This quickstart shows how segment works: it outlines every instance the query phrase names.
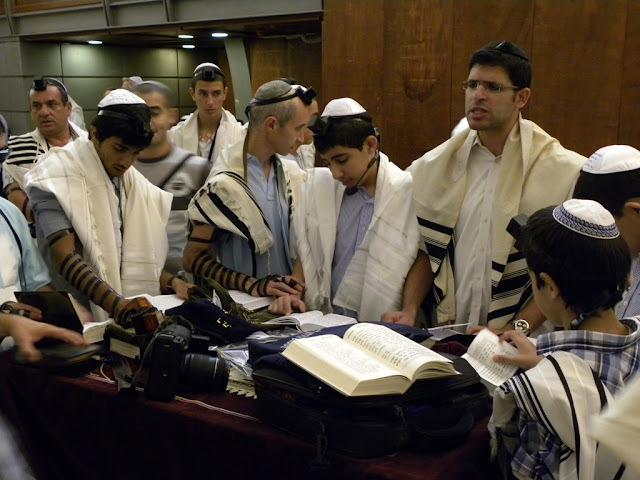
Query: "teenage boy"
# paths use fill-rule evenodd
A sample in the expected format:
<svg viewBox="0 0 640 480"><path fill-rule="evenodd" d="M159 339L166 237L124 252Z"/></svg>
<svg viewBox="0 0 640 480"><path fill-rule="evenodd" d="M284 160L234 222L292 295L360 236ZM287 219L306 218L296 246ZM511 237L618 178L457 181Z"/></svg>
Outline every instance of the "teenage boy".
<svg viewBox="0 0 640 480"><path fill-rule="evenodd" d="M135 170L130 168L142 150L148 146L153 135L149 126L150 116L149 109L142 99L127 90L119 89L111 92L98 104L98 114L92 122L89 139L80 138L63 148L53 149L26 175L27 191L32 201L37 218L38 243L44 251L43 256L50 256L53 282L58 289L72 292L75 298L91 308L95 321L111 316L120 321L129 307L127 297L145 293L153 295L173 290L186 299L186 283L163 270L168 250L166 227L171 205L171 195L154 186Z"/></svg>
<svg viewBox="0 0 640 480"><path fill-rule="evenodd" d="M212 166L224 148L243 139L246 131L233 115L222 107L228 92L225 75L219 67L212 63L204 63L197 66L194 71L189 92L197 107L196 111L189 115L188 118L174 126L168 133L169 140L174 144L194 154L206 158Z"/></svg>
<svg viewBox="0 0 640 480"><path fill-rule="evenodd" d="M184 269L199 278L213 279L228 289L236 289L258 296L293 294L302 290L302 286L289 279L295 257L295 243L290 225L292 213L300 206L301 188L307 176L294 162L280 159L278 155L284 155L301 144L309 118L308 106L312 98L300 88L294 88L279 79L260 86L247 108L249 122L247 138L223 150L206 183L192 200L188 213L192 228L184 253Z"/></svg>
<svg viewBox="0 0 640 480"><path fill-rule="evenodd" d="M637 316L617 320L614 309L626 289L631 260L628 247L621 235L611 214L598 203L590 200L571 199L560 206L544 208L531 216L521 232L521 249L527 261L535 301L545 316L562 330L540 335L535 345L520 332L512 331L502 334L502 340L513 342L519 353L512 356L497 355L493 359L499 363L514 365L528 371L513 378L495 391L493 430L509 431L520 441L510 454L510 466L517 478L573 478L557 474L566 471L571 462L580 464L579 453L570 459L572 452L579 452L578 427L587 420L580 415L593 410L584 395L575 395L596 376L610 394L618 393L630 377L640 369L640 320ZM565 417L556 415L561 406L554 400L564 398L574 411ZM568 352L578 357L590 368L580 369L580 361L556 352ZM565 379L552 388L551 374ZM515 405L519 408L519 415L513 416ZM567 428L576 435L566 435ZM553 353L557 358L545 358ZM599 401L603 394L594 396Z"/></svg>
<svg viewBox="0 0 640 480"><path fill-rule="evenodd" d="M600 149L593 154L583 168L578 178L574 192L574 197L594 200L604 206L614 217L622 238L626 241L633 259L632 268L632 283L623 300L616 309L619 318L640 315L640 262L638 258L640 251L640 151L630 146L624 145L611 145Z"/></svg>
<svg viewBox="0 0 640 480"><path fill-rule="evenodd" d="M171 124L170 103L171 90L165 85L154 81L145 81L134 86L133 92L145 101L150 110L151 116L150 126L154 134L150 145L140 153L134 165L151 183L172 194L173 198L167 230L169 245L169 252L165 266L166 270L173 274L177 274L183 269L182 258L188 228L187 211L188 206L195 193L203 186L211 167L206 160L171 144L167 137L167 131Z"/></svg>
<svg viewBox="0 0 640 480"><path fill-rule="evenodd" d="M301 204L294 216L299 255L292 276L297 282L306 286L303 298L298 295L279 297L270 308L271 313L288 314L295 310L304 312L307 308L350 315L364 321L379 321L383 313L401 308L403 297L413 296L422 286L412 282L429 266L425 253L419 255L419 229L411 197L406 194L412 187L411 175L399 169L379 149L379 143L371 117L360 104L350 98L331 100L313 126L315 147L328 168L315 168L309 174Z"/></svg>

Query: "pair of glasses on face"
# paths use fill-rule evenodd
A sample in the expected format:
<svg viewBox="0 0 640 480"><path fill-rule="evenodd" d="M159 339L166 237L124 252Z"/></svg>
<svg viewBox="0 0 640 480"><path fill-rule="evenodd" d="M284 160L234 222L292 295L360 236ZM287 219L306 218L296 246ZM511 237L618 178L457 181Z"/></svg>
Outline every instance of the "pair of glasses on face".
<svg viewBox="0 0 640 480"><path fill-rule="evenodd" d="M488 91L492 93L499 93L503 91L508 91L510 90L517 91L521 89L521 87L515 86L507 86L493 82L484 81L476 80L469 80L471 81L462 82L462 87L465 91L469 90L473 91L477 90L481 85Z"/></svg>

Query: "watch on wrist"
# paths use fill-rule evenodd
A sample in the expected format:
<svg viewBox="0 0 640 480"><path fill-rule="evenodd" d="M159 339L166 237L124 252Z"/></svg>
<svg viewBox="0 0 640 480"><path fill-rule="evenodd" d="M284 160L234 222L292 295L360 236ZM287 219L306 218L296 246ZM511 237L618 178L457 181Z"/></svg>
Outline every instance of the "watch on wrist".
<svg viewBox="0 0 640 480"><path fill-rule="evenodd" d="M515 319L510 322L513 326L515 330L521 332L525 335L528 336L530 333L530 326L527 320L523 319Z"/></svg>

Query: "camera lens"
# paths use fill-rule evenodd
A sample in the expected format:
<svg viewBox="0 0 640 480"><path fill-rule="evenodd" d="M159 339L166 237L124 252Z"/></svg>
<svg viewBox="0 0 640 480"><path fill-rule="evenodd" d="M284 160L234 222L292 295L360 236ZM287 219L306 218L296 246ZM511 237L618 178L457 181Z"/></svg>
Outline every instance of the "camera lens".
<svg viewBox="0 0 640 480"><path fill-rule="evenodd" d="M202 354L189 353L184 355L181 374L181 384L191 387L194 391L223 393L226 389L229 375L229 366L226 360Z"/></svg>

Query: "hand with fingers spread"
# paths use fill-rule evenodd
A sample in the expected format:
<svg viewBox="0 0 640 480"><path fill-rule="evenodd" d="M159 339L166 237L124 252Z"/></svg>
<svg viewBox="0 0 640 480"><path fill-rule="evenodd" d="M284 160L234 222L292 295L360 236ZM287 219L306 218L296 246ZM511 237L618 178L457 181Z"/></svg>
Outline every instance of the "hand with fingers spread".
<svg viewBox="0 0 640 480"><path fill-rule="evenodd" d="M288 295L301 295L304 290L304 285L292 277L288 276L271 275L255 281L249 289L249 293L254 296L276 296L278 297Z"/></svg>
<svg viewBox="0 0 640 480"><path fill-rule="evenodd" d="M512 330L504 333L500 336L500 340L509 342L515 346L518 350L518 354L514 355L496 355L492 358L496 363L514 365L524 370L527 370L536 366L545 357L537 354L536 346L521 332Z"/></svg>
<svg viewBox="0 0 640 480"><path fill-rule="evenodd" d="M285 295L276 298L268 308L269 313L283 315L289 315L296 312L303 313L307 311L305 303L302 300L299 295Z"/></svg>

